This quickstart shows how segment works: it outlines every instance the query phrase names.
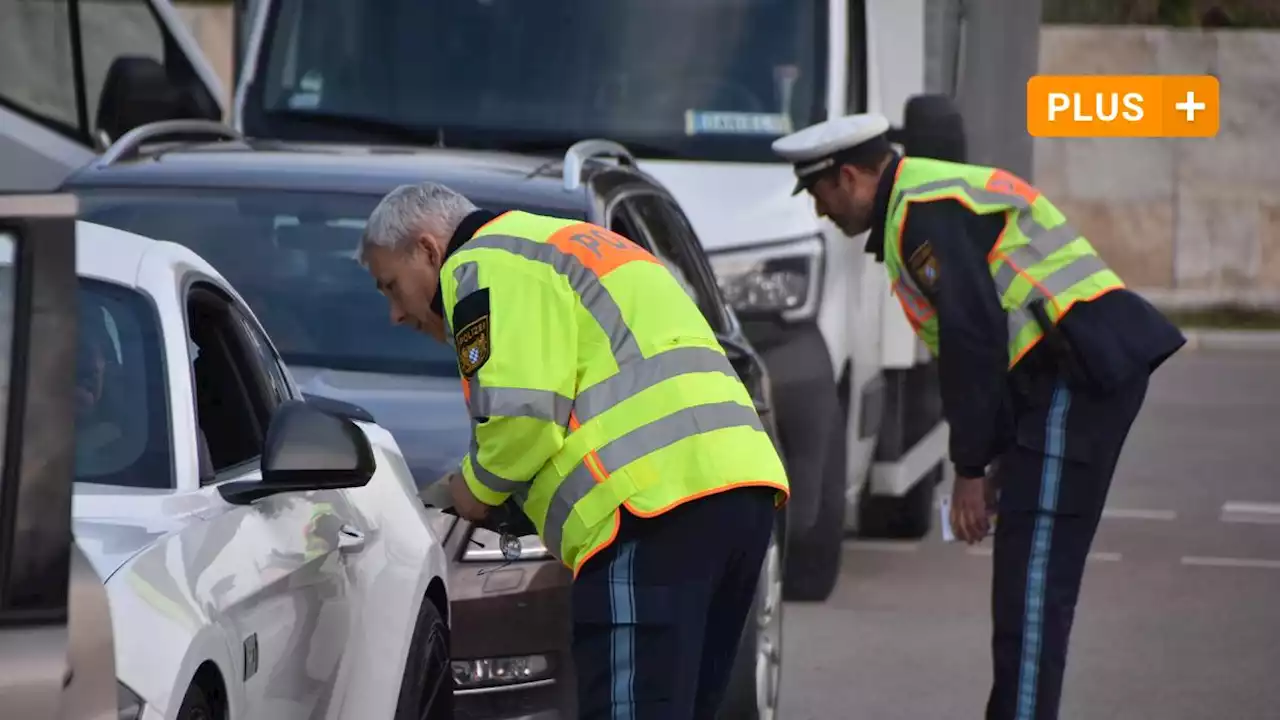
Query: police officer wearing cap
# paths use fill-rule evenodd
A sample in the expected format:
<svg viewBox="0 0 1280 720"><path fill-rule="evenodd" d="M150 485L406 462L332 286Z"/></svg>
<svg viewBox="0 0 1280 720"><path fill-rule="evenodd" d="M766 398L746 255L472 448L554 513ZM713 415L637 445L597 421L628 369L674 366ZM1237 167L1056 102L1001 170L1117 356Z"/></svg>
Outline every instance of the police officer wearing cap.
<svg viewBox="0 0 1280 720"><path fill-rule="evenodd" d="M950 457L956 468L950 519L958 537L971 544L983 540L990 527L989 502L996 505L992 599L994 681L985 713L988 719L1056 719L1068 642L1085 562L1126 436L1143 402L1150 374L1186 342L1181 333L1109 268L1087 240L1049 199L1021 178L1003 170L898 154L888 140L889 122L880 115L855 115L825 121L774 141L773 151L794 164L798 191L809 191L818 211L851 237L870 230L864 249L884 265L892 288L920 340L937 356L944 415L950 427Z"/></svg>

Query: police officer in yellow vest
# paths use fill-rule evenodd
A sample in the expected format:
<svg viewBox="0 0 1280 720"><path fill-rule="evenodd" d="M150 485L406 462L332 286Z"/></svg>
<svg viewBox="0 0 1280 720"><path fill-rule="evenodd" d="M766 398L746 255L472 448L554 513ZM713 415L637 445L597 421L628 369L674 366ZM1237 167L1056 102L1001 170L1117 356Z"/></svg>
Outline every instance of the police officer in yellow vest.
<svg viewBox="0 0 1280 720"><path fill-rule="evenodd" d="M778 506L789 494L783 464L762 427L752 400L698 308L661 262L626 238L589 223L513 211L494 216L440 184L397 187L373 211L360 245L361 258L390 302L391 318L454 345L472 423L472 447L452 481L455 506L462 516L481 521L490 509L514 498L535 526L548 549L573 570L573 643L581 717L714 718L752 600Z"/></svg>
<svg viewBox="0 0 1280 720"><path fill-rule="evenodd" d="M1145 396L1149 374L1186 342L1178 330L1123 283L1049 199L1022 179L999 169L898 155L887 138L888 121L879 115L856 115L826 121L774 141L774 152L795 165L796 192L809 191L818 211L851 237L870 230L865 250L885 265L891 288L920 339L937 356L944 413L950 428L950 456L956 472L950 520L960 539L977 543L989 533L989 500L997 491L993 590L993 683L986 711L987 719L1056 719L1069 635L1085 562L1125 438Z"/></svg>

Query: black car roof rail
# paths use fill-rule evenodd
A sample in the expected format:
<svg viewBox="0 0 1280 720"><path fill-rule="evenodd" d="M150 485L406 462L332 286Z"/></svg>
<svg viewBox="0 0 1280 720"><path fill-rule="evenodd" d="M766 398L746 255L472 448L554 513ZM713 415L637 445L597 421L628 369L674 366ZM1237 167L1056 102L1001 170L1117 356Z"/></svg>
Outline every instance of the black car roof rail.
<svg viewBox="0 0 1280 720"><path fill-rule="evenodd" d="M243 135L226 125L215 121L192 119L160 121L146 124L133 129L123 135L109 146L95 164L102 168L135 156L144 144L169 137L179 137L202 136L222 140L244 140Z"/></svg>
<svg viewBox="0 0 1280 720"><path fill-rule="evenodd" d="M635 159L627 148L619 143L605 139L586 139L573 144L565 153L563 165L563 182L565 191L577 190L581 185L581 178L583 167L586 161L599 157L612 157L617 159L620 165L636 166Z"/></svg>

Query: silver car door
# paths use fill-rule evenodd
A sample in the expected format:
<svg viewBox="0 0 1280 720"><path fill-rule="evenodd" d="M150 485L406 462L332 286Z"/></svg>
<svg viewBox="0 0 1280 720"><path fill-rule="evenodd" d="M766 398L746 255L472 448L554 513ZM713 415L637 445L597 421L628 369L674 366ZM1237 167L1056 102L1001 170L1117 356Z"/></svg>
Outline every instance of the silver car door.
<svg viewBox="0 0 1280 720"><path fill-rule="evenodd" d="M71 196L0 196L0 437L4 437L0 466L0 705L7 716L33 719L102 720L116 716L116 694L111 631L105 589L71 539L71 507L73 459L74 386L76 330L75 201Z"/></svg>

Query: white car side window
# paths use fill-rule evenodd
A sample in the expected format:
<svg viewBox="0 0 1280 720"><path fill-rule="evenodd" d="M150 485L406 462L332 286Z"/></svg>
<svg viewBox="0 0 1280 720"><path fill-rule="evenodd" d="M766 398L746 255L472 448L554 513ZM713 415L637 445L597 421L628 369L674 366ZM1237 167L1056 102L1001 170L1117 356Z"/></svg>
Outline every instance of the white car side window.
<svg viewBox="0 0 1280 720"><path fill-rule="evenodd" d="M75 475L78 482L136 487L171 488L172 484L167 386L160 351L160 330L152 307L138 291L95 280L81 279L78 297L79 311L76 379Z"/></svg>
<svg viewBox="0 0 1280 720"><path fill-rule="evenodd" d="M293 393L285 371L278 357L269 342L255 326L247 320L244 314L245 310L237 308L237 315L245 334L249 339L258 358L261 362L272 391L276 405L292 398Z"/></svg>
<svg viewBox="0 0 1280 720"><path fill-rule="evenodd" d="M192 363L198 424L203 446L202 479L208 482L210 474L222 480L237 474L260 456L267 426L274 406L265 395L255 371L260 361L254 349L249 346L235 311L222 294L210 286L199 284L192 290L188 304L188 322L192 340L199 348L199 354Z"/></svg>

